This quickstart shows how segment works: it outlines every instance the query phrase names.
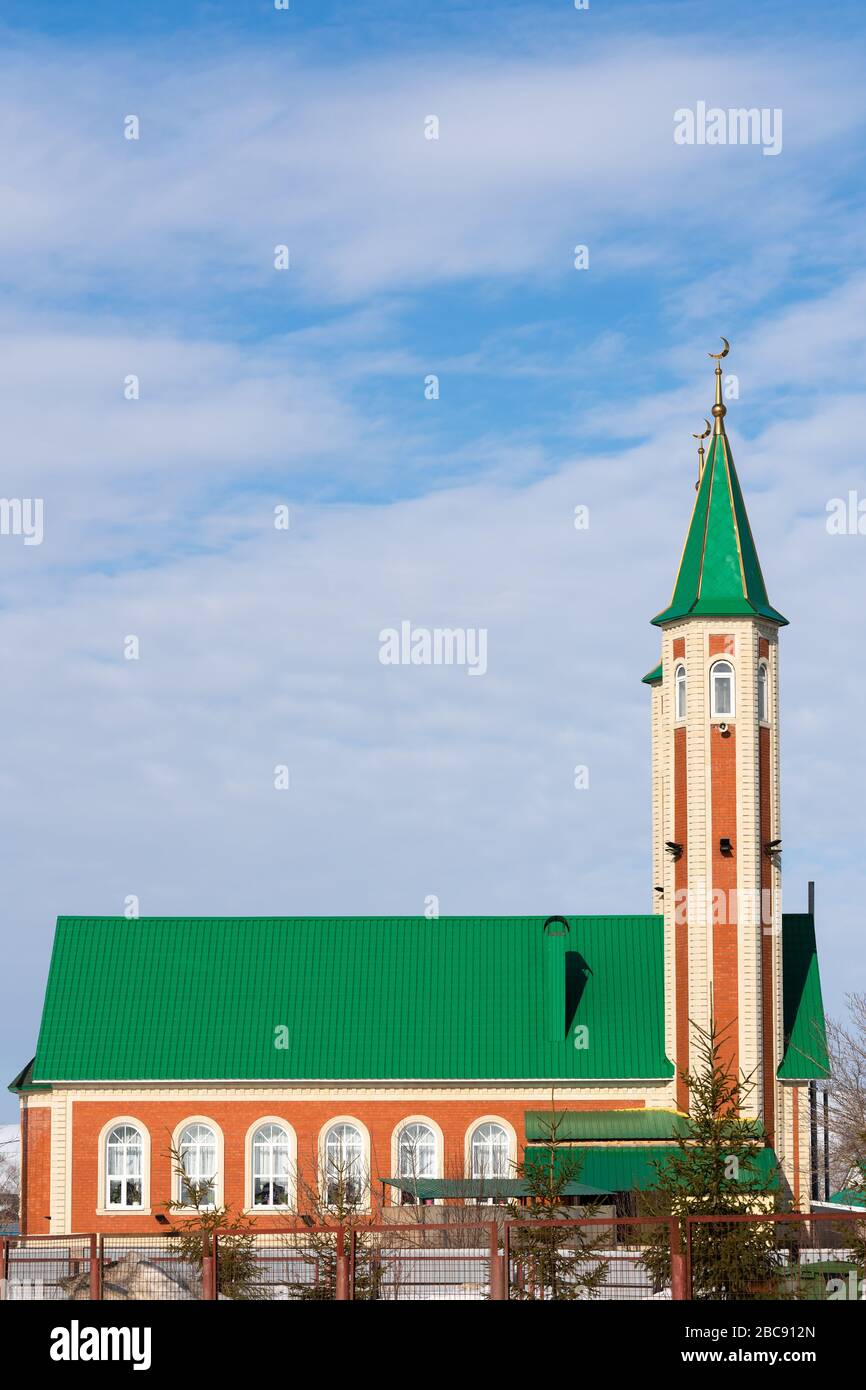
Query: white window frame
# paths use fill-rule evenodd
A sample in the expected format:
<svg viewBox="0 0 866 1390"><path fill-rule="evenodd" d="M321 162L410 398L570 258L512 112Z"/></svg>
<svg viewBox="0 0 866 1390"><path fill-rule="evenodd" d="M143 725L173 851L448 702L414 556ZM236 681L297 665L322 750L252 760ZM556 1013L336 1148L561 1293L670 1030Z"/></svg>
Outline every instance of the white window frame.
<svg viewBox="0 0 866 1390"><path fill-rule="evenodd" d="M294 1129L282 1116L264 1116L259 1118L249 1127L245 1140L245 1171L246 1213L263 1215L292 1212L296 1209L297 1191L297 1138ZM287 1203L278 1205L256 1205L255 1190L256 1169L255 1158L255 1140L257 1133L268 1126L277 1126L285 1133L288 1156Z"/></svg>
<svg viewBox="0 0 866 1390"><path fill-rule="evenodd" d="M210 1128L214 1135L215 1145L216 1169L213 1182L213 1201L202 1205L201 1210L211 1210L224 1206L224 1141L222 1129L212 1118L202 1115L193 1115L185 1118L175 1129L173 1136L173 1148L180 1153L182 1137L185 1131L196 1124ZM180 1174L174 1171L174 1161L172 1158L172 1188L174 1200L183 1211L191 1211L195 1209L184 1201L183 1186ZM195 1175L188 1175L196 1180Z"/></svg>
<svg viewBox="0 0 866 1390"><path fill-rule="evenodd" d="M498 1177L513 1177L516 1154L516 1137L512 1126L500 1116L486 1115L474 1121L467 1132L466 1147L466 1165L467 1175L470 1179L475 1178L484 1179ZM506 1136L507 1146L506 1172L500 1174L475 1172L474 1153L475 1149L474 1140L478 1131L487 1125L494 1125L503 1130Z"/></svg>
<svg viewBox="0 0 866 1390"><path fill-rule="evenodd" d="M736 681L735 670L733 662L727 658L721 658L712 662L709 670L710 688L711 719L718 722L734 721L736 714ZM716 702L716 683L717 675L724 674L719 672L719 667L727 667L729 672L731 703L730 711L719 711Z"/></svg>
<svg viewBox="0 0 866 1390"><path fill-rule="evenodd" d="M412 1174L403 1174L401 1161L403 1136L407 1130L415 1126L423 1127L430 1132L433 1142L433 1153L432 1172L425 1174L415 1173L416 1177L440 1178L442 1176L444 1145L442 1132L439 1126L427 1116L415 1115L404 1118L395 1128L392 1135L392 1172L395 1177L400 1178L405 1176L411 1178ZM396 1204L413 1204L400 1189L393 1189L393 1198Z"/></svg>
<svg viewBox="0 0 866 1390"><path fill-rule="evenodd" d="M770 686L769 667L765 658L758 662L757 683L757 695L758 717L759 722L763 724L770 724ZM761 707L761 701L762 691L763 689L764 709L762 714Z"/></svg>
<svg viewBox="0 0 866 1390"><path fill-rule="evenodd" d="M98 1141L98 1190L95 1211L98 1216L131 1216L151 1216L150 1197L150 1166L151 1152L150 1135L146 1126L137 1117L126 1115L114 1116L101 1128ZM125 1126L135 1128L141 1139L142 1154L141 1165L141 1203L134 1206L109 1205L107 1147L109 1137L113 1131Z"/></svg>
<svg viewBox="0 0 866 1390"><path fill-rule="evenodd" d="M322 1127L319 1137L319 1155L320 1195L324 1206L332 1206L328 1199L328 1138L332 1131L341 1126L351 1126L357 1130L361 1139L360 1150L361 1186L358 1202L354 1205L357 1210L368 1210L370 1205L370 1141L368 1129L357 1117L349 1115L341 1115L329 1119Z"/></svg>
<svg viewBox="0 0 866 1390"><path fill-rule="evenodd" d="M682 662L678 662L675 668L674 677L674 715L676 723L686 720L686 673L685 666ZM681 714L680 710L680 693L681 689L683 697L682 701L683 707Z"/></svg>

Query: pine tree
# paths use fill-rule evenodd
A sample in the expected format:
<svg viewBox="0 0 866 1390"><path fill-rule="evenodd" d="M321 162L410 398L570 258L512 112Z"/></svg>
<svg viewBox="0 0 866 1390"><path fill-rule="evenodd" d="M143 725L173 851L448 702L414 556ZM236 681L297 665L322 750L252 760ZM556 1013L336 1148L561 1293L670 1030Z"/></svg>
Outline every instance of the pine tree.
<svg viewBox="0 0 866 1390"><path fill-rule="evenodd" d="M691 1262L692 1298L717 1299L792 1297L791 1282L784 1279L785 1253L777 1249L773 1222L724 1220L773 1209L777 1170L759 1164L759 1155L766 1145L758 1122L742 1117L742 1106L753 1088L749 1081L732 1075L726 1058L725 1031L719 1032L713 1019L706 1031L695 1025L697 1062L694 1070L682 1073L690 1095L688 1135L677 1139L677 1148L656 1165L657 1182L642 1204L649 1215L680 1218L680 1238L685 1243L685 1216L716 1216L720 1220L691 1224ZM653 1230L643 1257L657 1292L670 1283L670 1227L661 1225ZM788 1227L785 1238L789 1240L796 1234Z"/></svg>
<svg viewBox="0 0 866 1390"><path fill-rule="evenodd" d="M214 1178L210 1177L197 1181L187 1175L183 1154L172 1144L169 1149L174 1172L181 1184L182 1200L173 1200L164 1204L169 1212L184 1214L183 1224L174 1226L168 1236L176 1245L181 1263L191 1265L201 1277L204 1256L213 1249L213 1236L216 1231L225 1232L218 1240L218 1285L220 1294L238 1301L266 1299L270 1296L259 1265L255 1237L241 1212L233 1215L229 1207L211 1205L215 1186Z"/></svg>
<svg viewBox="0 0 866 1390"><path fill-rule="evenodd" d="M563 1117L552 1108L549 1120L548 1148L535 1153L525 1150L522 1162L516 1165L517 1176L523 1180L529 1202L527 1207L509 1203L511 1217L521 1224L511 1227L511 1261L515 1271L511 1281L511 1298L568 1301L595 1298L605 1283L610 1262L600 1254L611 1238L606 1227L548 1226L539 1223L575 1216L575 1209L565 1205L566 1189L579 1181L582 1164L572 1151L564 1153L557 1148ZM597 1204L580 1207L580 1216L591 1217L598 1211Z"/></svg>

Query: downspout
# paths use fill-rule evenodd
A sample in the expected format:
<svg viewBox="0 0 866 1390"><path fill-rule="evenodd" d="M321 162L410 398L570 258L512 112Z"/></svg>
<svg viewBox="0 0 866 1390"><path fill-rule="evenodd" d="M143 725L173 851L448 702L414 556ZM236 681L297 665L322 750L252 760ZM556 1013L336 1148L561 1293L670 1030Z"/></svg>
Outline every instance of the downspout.
<svg viewBox="0 0 866 1390"><path fill-rule="evenodd" d="M823 1148L824 1170L824 1201L829 1203L830 1193L829 1133L829 1091L826 1084L823 1091Z"/></svg>
<svg viewBox="0 0 866 1390"><path fill-rule="evenodd" d="M810 1185L811 1201L816 1202L820 1199L819 1186L818 1153L817 1087L815 1080L810 1080L809 1085L810 1125L810 1166L811 1178Z"/></svg>
<svg viewBox="0 0 866 1390"><path fill-rule="evenodd" d="M817 1085L815 1080L810 1080L809 1085L810 1131L810 1193L812 1202L820 1201L818 1155L818 1126L817 1103ZM807 906L809 915L814 919L815 905L815 883L811 879L808 883L807 898Z"/></svg>
<svg viewBox="0 0 866 1390"><path fill-rule="evenodd" d="M21 1135L19 1165L19 1230L21 1235L27 1235L27 1183L29 1140L29 1111L24 1094L19 1096L21 1125Z"/></svg>

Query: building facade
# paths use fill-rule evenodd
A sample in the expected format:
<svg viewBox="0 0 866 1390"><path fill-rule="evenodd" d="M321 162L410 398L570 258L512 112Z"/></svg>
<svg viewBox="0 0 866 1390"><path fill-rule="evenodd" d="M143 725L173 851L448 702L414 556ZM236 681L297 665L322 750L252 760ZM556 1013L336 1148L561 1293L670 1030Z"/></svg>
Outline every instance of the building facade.
<svg viewBox="0 0 866 1390"><path fill-rule="evenodd" d="M164 1230L168 1208L189 1209L191 1197L253 1216L261 1229L284 1223L292 1212L383 1208L415 1202L490 1201L521 1194L519 1164L550 1135L550 1109L558 1113L556 1137L582 1162L574 1198L591 1193L621 1203L653 1181L654 1165L688 1129L688 1073L700 1034L714 1019L730 1069L746 1078L744 1111L763 1126L767 1164L778 1161L784 1198L806 1209L811 1193L810 1087L829 1073L812 910L782 913L779 748L779 634L786 621L769 602L728 440L719 361L713 426L671 604L653 620L661 632L661 663L643 679L652 690L652 910L646 914L478 918L58 919L36 1057L12 1083L22 1106L23 1233Z"/></svg>

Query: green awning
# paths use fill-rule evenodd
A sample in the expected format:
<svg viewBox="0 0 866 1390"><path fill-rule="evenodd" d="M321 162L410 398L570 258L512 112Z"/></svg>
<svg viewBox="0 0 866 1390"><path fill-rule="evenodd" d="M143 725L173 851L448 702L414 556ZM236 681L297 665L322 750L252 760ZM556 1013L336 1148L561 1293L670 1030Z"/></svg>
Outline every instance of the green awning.
<svg viewBox="0 0 866 1390"><path fill-rule="evenodd" d="M456 1198L478 1200L512 1199L531 1195L531 1188L523 1178L472 1179L395 1178L391 1177L380 1180L385 1184L398 1189L420 1201ZM598 1195L596 1190L579 1182L569 1182L563 1187L562 1196L583 1196L592 1197Z"/></svg>
<svg viewBox="0 0 866 1390"><path fill-rule="evenodd" d="M843 1207L860 1208L866 1210L866 1192L852 1189L850 1190L843 1190L832 1194L828 1200L830 1204Z"/></svg>
<svg viewBox="0 0 866 1390"><path fill-rule="evenodd" d="M663 666L661 662L654 668L642 678L642 683L653 685L661 683L663 678Z"/></svg>
<svg viewBox="0 0 866 1390"><path fill-rule="evenodd" d="M658 1179L656 1164L663 1164L670 1154L680 1152L677 1145L637 1145L617 1144L602 1147L577 1145L559 1147L554 1150L554 1167L567 1164L571 1171L577 1171L578 1181L598 1194L648 1190L656 1186ZM772 1148L764 1147L756 1152L754 1161L762 1184L778 1164ZM526 1162L549 1163L550 1149L532 1146L526 1149Z"/></svg>
<svg viewBox="0 0 866 1390"><path fill-rule="evenodd" d="M583 1111L528 1111L525 1115L525 1136L528 1141L543 1142L671 1139L689 1134L688 1117L674 1110L642 1108L638 1109Z"/></svg>

